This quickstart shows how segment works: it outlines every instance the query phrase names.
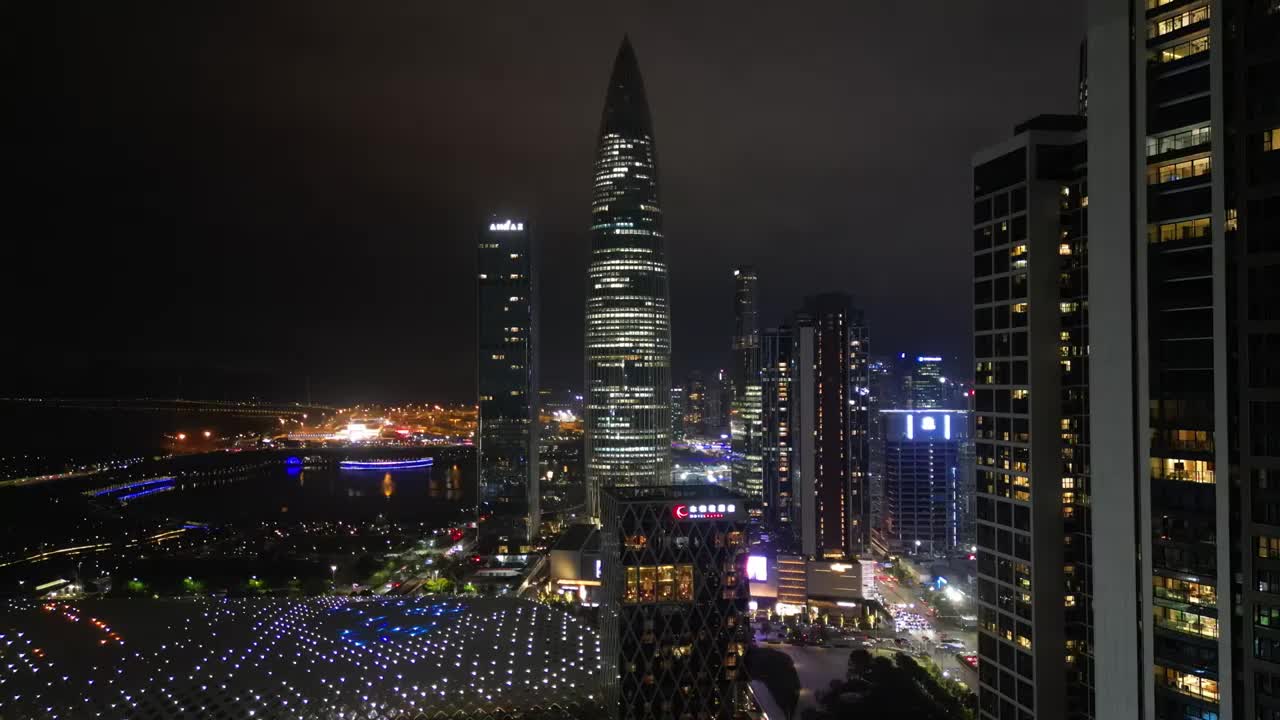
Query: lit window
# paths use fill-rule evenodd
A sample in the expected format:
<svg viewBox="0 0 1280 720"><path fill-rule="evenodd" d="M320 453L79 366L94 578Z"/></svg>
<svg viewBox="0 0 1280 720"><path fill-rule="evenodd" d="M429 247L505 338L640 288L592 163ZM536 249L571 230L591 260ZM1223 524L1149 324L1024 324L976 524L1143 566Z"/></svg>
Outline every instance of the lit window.
<svg viewBox="0 0 1280 720"><path fill-rule="evenodd" d="M1148 240L1152 243L1159 243L1204 238L1210 234L1210 218L1198 218L1196 219L1158 225L1149 225L1148 230ZM1234 211L1228 210L1228 222L1234 221Z"/></svg>
<svg viewBox="0 0 1280 720"><path fill-rule="evenodd" d="M1263 139L1263 151L1268 152L1280 150L1280 128L1275 128L1264 131L1262 135Z"/></svg>
<svg viewBox="0 0 1280 720"><path fill-rule="evenodd" d="M1207 20L1210 16L1209 6L1201 6L1148 25L1148 39L1159 37L1181 29L1193 24Z"/></svg>
<svg viewBox="0 0 1280 720"><path fill-rule="evenodd" d="M1216 482L1213 461L1152 457L1150 461L1151 477L1155 479L1174 480L1187 482L1211 484Z"/></svg>
<svg viewBox="0 0 1280 720"><path fill-rule="evenodd" d="M1210 172L1211 166L1211 159L1207 156L1199 158L1154 166L1148 169L1147 180L1149 185L1166 183L1201 176Z"/></svg>
<svg viewBox="0 0 1280 720"><path fill-rule="evenodd" d="M1183 59L1210 50L1209 36L1205 35L1186 42L1163 49L1159 52L1158 59L1159 63L1167 63Z"/></svg>

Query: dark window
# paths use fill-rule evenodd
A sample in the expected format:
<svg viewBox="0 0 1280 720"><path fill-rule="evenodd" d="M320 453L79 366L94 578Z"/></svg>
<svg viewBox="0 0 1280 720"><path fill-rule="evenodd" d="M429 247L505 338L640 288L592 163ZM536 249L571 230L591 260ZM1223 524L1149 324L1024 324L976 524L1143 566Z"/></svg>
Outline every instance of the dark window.
<svg viewBox="0 0 1280 720"><path fill-rule="evenodd" d="M1250 432L1252 453L1256 455L1280 457L1280 402L1274 401L1250 403Z"/></svg>
<svg viewBox="0 0 1280 720"><path fill-rule="evenodd" d="M974 202L974 223L981 223L991 220L991 205L990 198Z"/></svg>
<svg viewBox="0 0 1280 720"><path fill-rule="evenodd" d="M989 249L992 243L992 226L985 226L974 231L974 250L979 251Z"/></svg>
<svg viewBox="0 0 1280 720"><path fill-rule="evenodd" d="M1026 192L1025 186L1013 189L1011 193L1011 208L1012 212L1018 212L1026 210L1027 205Z"/></svg>
<svg viewBox="0 0 1280 720"><path fill-rule="evenodd" d="M992 274L992 253L981 253L974 256L974 277L976 278L988 276Z"/></svg>

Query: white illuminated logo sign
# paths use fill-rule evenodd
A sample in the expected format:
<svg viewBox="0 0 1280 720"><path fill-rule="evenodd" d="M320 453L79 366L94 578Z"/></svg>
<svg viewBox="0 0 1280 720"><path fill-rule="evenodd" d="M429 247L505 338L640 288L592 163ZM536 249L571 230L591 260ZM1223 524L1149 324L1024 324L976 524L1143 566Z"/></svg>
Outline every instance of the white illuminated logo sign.
<svg viewBox="0 0 1280 720"><path fill-rule="evenodd" d="M501 223L490 223L489 227L489 231L494 232L502 232L523 231L523 222L515 222L511 220L507 220Z"/></svg>
<svg viewBox="0 0 1280 720"><path fill-rule="evenodd" d="M933 416L922 416L921 421L921 430L928 431L932 431L936 430L936 423Z"/></svg>
<svg viewBox="0 0 1280 720"><path fill-rule="evenodd" d="M723 518L735 512L736 508L735 504L710 503L695 505L675 505L672 510L673 517L678 520Z"/></svg>

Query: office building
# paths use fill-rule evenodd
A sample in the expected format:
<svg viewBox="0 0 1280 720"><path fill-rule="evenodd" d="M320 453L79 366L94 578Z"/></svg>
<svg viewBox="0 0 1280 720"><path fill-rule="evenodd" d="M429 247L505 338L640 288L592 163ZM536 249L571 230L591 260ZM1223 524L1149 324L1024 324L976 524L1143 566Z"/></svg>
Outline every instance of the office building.
<svg viewBox="0 0 1280 720"><path fill-rule="evenodd" d="M974 318L976 371L972 429L975 443L976 520L979 626L980 715L985 718L1063 718L1086 713L1089 680L1088 547L1088 481L1083 460L1081 374L1088 341L1083 337L1086 305L1081 290L1085 252L1083 183L1085 174L1083 119L1076 116L1041 116L1017 127L1013 138L978 153L973 160Z"/></svg>
<svg viewBox="0 0 1280 720"><path fill-rule="evenodd" d="M731 406L731 390L728 370L722 368L713 372L707 382L706 414L704 419L705 433L710 439L728 438L730 404Z"/></svg>
<svg viewBox="0 0 1280 720"><path fill-rule="evenodd" d="M693 371L688 376L685 387L685 414L684 423L686 435L702 437L706 435L705 419L707 414L707 386L703 374L699 371Z"/></svg>
<svg viewBox="0 0 1280 720"><path fill-rule="evenodd" d="M866 550L869 540L870 495L867 484L869 425L868 335L862 313L844 293L827 293L808 298L796 322L802 333L802 342L811 343L812 363L803 355L808 348L801 346L801 392L812 389L812 455L803 450L800 462L802 491L807 494L811 483L813 508L802 520L812 526L814 545L801 547L805 554L833 558L851 557Z"/></svg>
<svg viewBox="0 0 1280 720"><path fill-rule="evenodd" d="M669 484L671 458L670 357L671 345L667 269L662 228L654 134L639 65L629 40L624 38L611 73L597 147L592 207L591 251L586 308L586 410L585 439L588 515L598 516L599 487Z"/></svg>
<svg viewBox="0 0 1280 720"><path fill-rule="evenodd" d="M1280 475L1280 176L1280 4L1272 0L1147 0L1125 3L1089 2L1088 66L1090 263L1090 465L1093 477L1094 607L1096 718L1272 719L1280 716L1280 582Z"/></svg>
<svg viewBox="0 0 1280 720"><path fill-rule="evenodd" d="M791 393L793 398L792 423L792 478L793 487L792 516L792 543L798 546L802 557L815 557L818 553L818 516L816 430L818 415L815 405L818 399L816 366L815 362L816 326L810 317L803 313L797 313L792 331L793 368Z"/></svg>
<svg viewBox="0 0 1280 720"><path fill-rule="evenodd" d="M481 226L478 243L477 328L477 391L479 403L478 460L479 511L482 533L533 540L539 528L539 429L537 399L537 309L535 292L532 229L527 220L495 216Z"/></svg>
<svg viewBox="0 0 1280 720"><path fill-rule="evenodd" d="M884 409L878 413L884 440L884 483L883 516L879 531L884 546L889 552L923 555L940 555L956 549L960 541L961 513L961 448L967 435L968 415L965 411L942 410Z"/></svg>
<svg viewBox="0 0 1280 720"><path fill-rule="evenodd" d="M793 390L796 368L795 343L792 328L767 329L761 336L762 441L761 446L765 528L771 533L775 546L791 549L797 540L794 535L793 444L795 440L792 431L795 409Z"/></svg>
<svg viewBox="0 0 1280 720"><path fill-rule="evenodd" d="M672 438L678 440L684 440L686 436L685 418L687 405L687 399L684 387L676 386L671 388Z"/></svg>
<svg viewBox="0 0 1280 720"><path fill-rule="evenodd" d="M602 493L601 555L603 562L601 620L601 678L607 706L617 708L617 717L623 720L658 718L732 718L747 707L744 656L748 642L747 513L745 497L715 486L605 488Z"/></svg>
<svg viewBox="0 0 1280 720"><path fill-rule="evenodd" d="M917 355L909 365L903 379L904 383L904 394L908 403L906 407L914 409L929 409L946 407L949 394L946 385L946 379L942 370L942 358L938 356Z"/></svg>
<svg viewBox="0 0 1280 720"><path fill-rule="evenodd" d="M755 270L749 267L740 267L733 270L735 287L734 306L735 329L732 341L732 364L729 377L730 406L731 472L733 488L751 500L753 508L760 508L764 502L761 449L762 438L761 409L762 404L760 335L758 327L756 289L758 280Z"/></svg>

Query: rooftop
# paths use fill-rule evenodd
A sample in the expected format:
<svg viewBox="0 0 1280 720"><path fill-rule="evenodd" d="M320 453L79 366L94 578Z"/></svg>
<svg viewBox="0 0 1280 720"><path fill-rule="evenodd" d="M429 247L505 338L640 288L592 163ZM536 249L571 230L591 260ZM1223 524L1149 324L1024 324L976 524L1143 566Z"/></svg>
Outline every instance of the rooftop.
<svg viewBox="0 0 1280 720"><path fill-rule="evenodd" d="M728 488L710 484L691 485L631 486L625 487L613 486L602 488L603 492L623 501L655 501L712 499L721 500L746 501L746 497Z"/></svg>
<svg viewBox="0 0 1280 720"><path fill-rule="evenodd" d="M577 524L568 528L556 541L551 549L555 550L578 551L599 549L599 531L594 525L586 524Z"/></svg>

